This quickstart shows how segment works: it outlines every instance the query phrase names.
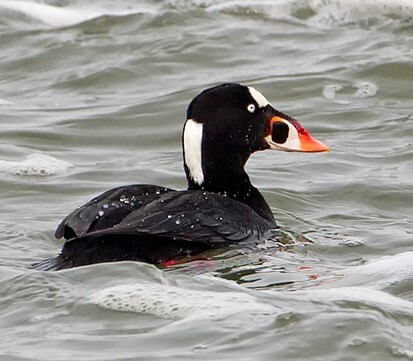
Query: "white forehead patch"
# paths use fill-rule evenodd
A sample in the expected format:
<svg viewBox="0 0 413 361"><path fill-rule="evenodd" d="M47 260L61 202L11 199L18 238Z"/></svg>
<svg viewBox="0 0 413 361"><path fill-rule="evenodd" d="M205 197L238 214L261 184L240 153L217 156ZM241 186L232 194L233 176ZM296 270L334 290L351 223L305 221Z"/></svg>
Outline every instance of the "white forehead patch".
<svg viewBox="0 0 413 361"><path fill-rule="evenodd" d="M201 185L204 180L204 176L202 166L202 147L203 125L202 123L198 123L191 119L187 119L184 129L183 142L185 158L185 162L189 170L190 176L196 184Z"/></svg>
<svg viewBox="0 0 413 361"><path fill-rule="evenodd" d="M268 105L269 103L267 99L263 96L263 94L254 88L252 87L248 87L250 93L252 97L257 103L260 108L262 108Z"/></svg>

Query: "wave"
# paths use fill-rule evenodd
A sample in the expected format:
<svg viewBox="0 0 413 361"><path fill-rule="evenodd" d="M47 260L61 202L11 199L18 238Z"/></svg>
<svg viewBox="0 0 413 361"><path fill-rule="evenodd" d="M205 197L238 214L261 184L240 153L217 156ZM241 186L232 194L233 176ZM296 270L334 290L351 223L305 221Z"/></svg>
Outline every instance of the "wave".
<svg viewBox="0 0 413 361"><path fill-rule="evenodd" d="M406 252L392 256L388 256L374 260L362 266L352 266L342 271L342 278L325 284L289 293L280 292L276 289L256 292L237 285L231 282L206 275L192 278L194 288L167 282L155 283L151 280L146 280L137 284L126 283L101 289L89 295L89 302L102 308L112 310L150 314L160 318L190 321L197 319L223 318L235 314L247 313L257 315L282 313L287 309L285 305L290 305L295 313L292 301L297 301L302 306L305 299L310 305L313 301L326 306L333 304L340 306L354 304L363 305L368 308L379 309L391 314L413 317L413 303L396 294L404 294L406 289L410 289L413 281L412 252ZM203 284L202 289L197 289L196 283ZM207 283L210 289L205 289ZM267 301L265 295L269 296Z"/></svg>
<svg viewBox="0 0 413 361"><path fill-rule="evenodd" d="M204 7L207 11L211 11L241 15L261 16L272 19L297 19L319 24L341 24L379 18L388 18L409 19L413 18L413 2L409 0L298 0L280 0L276 1L270 0L231 0L223 1L219 0L201 1L192 0L192 2ZM182 3L187 2L183 0L174 3Z"/></svg>
<svg viewBox="0 0 413 361"><path fill-rule="evenodd" d="M7 0L0 0L0 8L8 11L42 23L52 27L64 27L78 24L104 16L123 16L141 13L152 13L156 11L156 7L145 6L137 5L133 2L118 2L117 7L112 4L91 6L86 6L74 3L68 6L61 7L33 1Z"/></svg>
<svg viewBox="0 0 413 361"><path fill-rule="evenodd" d="M381 18L395 19L413 19L413 3L409 0L283 0L276 1L270 0L188 0L170 0L160 3L147 2L143 1L138 4L132 1L119 1L115 3L104 1L92 4L79 3L73 0L66 6L57 6L35 1L17 0L0 0L0 10L7 10L6 14L0 14L0 20L6 19L7 11L24 17L23 21L31 19L52 27L64 27L78 24L104 16L124 16L138 14L145 14L160 15L167 11L175 11L184 12L196 9L208 12L214 12L239 16L249 16L265 18L274 20L281 19L297 20L312 24L343 24Z"/></svg>
<svg viewBox="0 0 413 361"><path fill-rule="evenodd" d="M343 271L344 279L338 284L346 286L362 285L374 289L390 291L397 291L399 289L405 289L413 287L413 266L412 262L413 256L413 252L405 252L390 256L386 256L370 262L364 265L352 267Z"/></svg>
<svg viewBox="0 0 413 361"><path fill-rule="evenodd" d="M124 262L93 265L55 272L26 271L3 267L0 283L0 302L4 316L0 319L7 325L7 317L12 320L15 329L15 314L21 315L20 321L25 327L20 332L27 333L27 329L39 336L35 341L48 345L48 351L54 352L53 337L69 339L70 350L73 350L73 341L82 346L86 331L90 341L111 342L118 348L120 342L141 341L140 347L143 357L154 354L153 346L168 340L179 348L183 335L193 349L214 353L215 347L227 347L228 339L232 345L240 346L250 359L257 359L256 355L277 338L277 345L271 349L272 355L289 355L292 348L297 349L297 354L314 346L313 332L317 330L316 340L330 340L333 351L321 351L330 354L341 354L350 350L352 354L363 355L366 351L364 345L378 350L387 360L402 356L411 359L413 308L411 297L413 268L411 264L412 251L374 260L360 266L351 266L343 270L343 278L315 286L283 292L277 287L264 290L252 290L212 274L197 275L163 271L151 265L133 262ZM22 352L33 353L33 341L23 338ZM61 354L62 344L57 342L56 350ZM144 343L149 343L149 349L141 350ZM312 355L309 360L326 359ZM127 312L114 316L113 312ZM39 328L47 331L38 333ZM73 325L81 325L74 330ZM131 352L137 353L135 346Z"/></svg>
<svg viewBox="0 0 413 361"><path fill-rule="evenodd" d="M24 1L0 1L0 9L8 10L10 12L14 12L17 14L23 15L34 20L37 20L47 25L59 27L80 23L98 16L98 14L86 10L82 12L67 7L63 8L36 2Z"/></svg>

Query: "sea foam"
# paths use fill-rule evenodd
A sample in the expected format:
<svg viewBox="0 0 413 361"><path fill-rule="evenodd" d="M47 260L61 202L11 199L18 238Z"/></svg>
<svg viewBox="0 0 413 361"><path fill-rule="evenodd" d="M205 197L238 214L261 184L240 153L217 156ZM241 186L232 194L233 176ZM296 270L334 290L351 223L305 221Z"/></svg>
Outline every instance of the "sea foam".
<svg viewBox="0 0 413 361"><path fill-rule="evenodd" d="M168 0L158 4L151 2L135 2L131 1L103 2L91 4L73 1L64 6L56 6L41 2L22 0L0 0L0 10L4 9L53 27L62 27L74 25L103 16L123 16L135 14L149 14L156 15L172 9L177 9L181 12L190 11L195 8L205 11L245 15L246 14L259 15L272 19L299 19L314 24L331 25L362 21L370 19L387 17L388 18L411 19L413 15L413 2L409 0L284 0L275 1L271 0L250 1L238 0Z"/></svg>
<svg viewBox="0 0 413 361"><path fill-rule="evenodd" d="M94 304L103 308L114 310L148 314L167 319L185 319L186 321L196 319L201 319L222 318L236 313L247 312L253 313L257 312L261 313L266 312L274 313L276 309L270 305L259 302L255 297L248 294L236 292L217 292L206 290L197 290L174 286L150 283L142 283L138 284L126 284L112 287L101 290L91 295L89 299Z"/></svg>
<svg viewBox="0 0 413 361"><path fill-rule="evenodd" d="M74 166L71 163L61 160L55 158L48 155L39 153L35 153L30 155L25 159L21 161L0 160L0 173L4 173L13 175L26 176L47 176L63 172Z"/></svg>

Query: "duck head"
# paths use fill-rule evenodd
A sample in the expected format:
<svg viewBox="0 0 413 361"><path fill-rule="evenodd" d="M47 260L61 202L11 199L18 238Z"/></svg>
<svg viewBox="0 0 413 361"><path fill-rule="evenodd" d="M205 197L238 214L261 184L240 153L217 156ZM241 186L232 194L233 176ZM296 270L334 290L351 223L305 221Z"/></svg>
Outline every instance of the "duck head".
<svg viewBox="0 0 413 361"><path fill-rule="evenodd" d="M192 100L188 107L187 116L183 131L183 143L184 165L190 189L194 188L210 190L214 184L221 184L246 178L249 182L244 169L245 164L251 154L257 151L269 149L293 152L324 152L330 150L325 144L313 138L298 121L274 108L269 102L259 91L252 87L232 83L217 86L203 91ZM219 187L211 190L219 191Z"/></svg>

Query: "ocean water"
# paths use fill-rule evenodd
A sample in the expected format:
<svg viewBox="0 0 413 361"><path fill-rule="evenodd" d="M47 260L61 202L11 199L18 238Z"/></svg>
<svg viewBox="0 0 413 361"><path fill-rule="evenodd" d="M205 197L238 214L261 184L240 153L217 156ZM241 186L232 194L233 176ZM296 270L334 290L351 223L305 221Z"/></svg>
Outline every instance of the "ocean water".
<svg viewBox="0 0 413 361"><path fill-rule="evenodd" d="M413 360L413 124L413 1L407 0L180 0L108 1L52 0L39 1L0 0L0 360L335 360ZM103 191L122 184L149 183L183 189L186 185L182 165L180 140L187 104L202 89L224 82L239 82L256 87L280 110L296 118L315 136L332 147L329 154L299 154L268 151L254 154L247 165L252 182L263 192L282 230L281 239L250 247L220 250L188 263L164 268L130 262L96 265L57 272L42 272L30 269L31 264L59 253L63 241L54 239L55 227L68 212Z"/></svg>

